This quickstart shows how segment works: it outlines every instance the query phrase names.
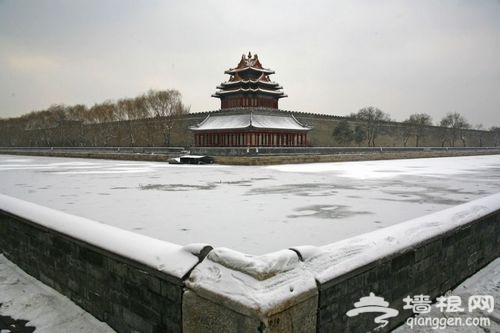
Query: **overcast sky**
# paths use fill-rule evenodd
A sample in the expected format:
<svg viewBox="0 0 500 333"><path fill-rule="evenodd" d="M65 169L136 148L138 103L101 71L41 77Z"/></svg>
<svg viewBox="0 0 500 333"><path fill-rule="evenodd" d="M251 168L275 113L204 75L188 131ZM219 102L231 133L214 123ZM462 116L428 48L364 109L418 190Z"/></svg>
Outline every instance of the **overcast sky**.
<svg viewBox="0 0 500 333"><path fill-rule="evenodd" d="M280 101L280 108L306 112L347 115L369 105L378 107L397 120L403 120L413 113L429 113L437 122L448 112L460 112L474 125L481 123L487 128L500 125L500 0L482 1L370 1L211 0L205 1L184 0L160 1L86 0L0 0L0 117L9 117L46 108L52 104L92 104L124 97L133 97L150 89L178 89L193 112L219 109L220 101L211 97L217 84L228 79L223 71L237 65L243 53L257 53L263 65L277 72L271 78L282 85L288 97Z"/></svg>

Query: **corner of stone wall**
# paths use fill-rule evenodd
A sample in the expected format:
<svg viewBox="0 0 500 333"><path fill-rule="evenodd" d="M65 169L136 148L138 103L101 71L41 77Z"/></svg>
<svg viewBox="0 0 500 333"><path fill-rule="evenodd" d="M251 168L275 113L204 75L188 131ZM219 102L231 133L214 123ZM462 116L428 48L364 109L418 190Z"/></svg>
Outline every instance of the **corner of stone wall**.
<svg viewBox="0 0 500 333"><path fill-rule="evenodd" d="M182 310L183 314L183 333L206 332L265 332L269 333L316 332L318 293L314 277L305 270L296 251L285 250L258 257L247 256L235 251L224 249L214 249L207 256L191 273L186 281L186 289L183 296Z"/></svg>

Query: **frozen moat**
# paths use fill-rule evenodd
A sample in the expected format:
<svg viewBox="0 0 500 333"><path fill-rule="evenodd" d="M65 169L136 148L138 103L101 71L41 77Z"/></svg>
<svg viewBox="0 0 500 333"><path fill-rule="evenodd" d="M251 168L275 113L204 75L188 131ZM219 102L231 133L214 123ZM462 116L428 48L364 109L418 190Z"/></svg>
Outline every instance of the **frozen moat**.
<svg viewBox="0 0 500 333"><path fill-rule="evenodd" d="M401 222L500 191L500 155L378 161L304 164L256 167L207 165L201 166L170 165L163 163L17 156L0 155L0 193L161 239L180 244L199 242L226 247L252 254L261 254L297 245L322 245Z"/></svg>

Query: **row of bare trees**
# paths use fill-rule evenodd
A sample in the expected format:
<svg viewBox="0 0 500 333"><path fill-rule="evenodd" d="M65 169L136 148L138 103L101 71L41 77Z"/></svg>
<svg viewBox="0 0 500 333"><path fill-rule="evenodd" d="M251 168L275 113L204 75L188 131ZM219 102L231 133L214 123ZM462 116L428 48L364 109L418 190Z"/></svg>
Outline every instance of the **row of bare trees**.
<svg viewBox="0 0 500 333"><path fill-rule="evenodd" d="M20 130L37 130L61 127L70 123L93 124L99 124L120 121L126 121L129 128L130 141L133 146L135 142L133 127L136 123L132 120L157 118L163 135L165 139L164 145L170 145L170 136L172 129L176 124L179 117L190 112L190 108L183 104L181 93L176 90L149 90L148 92L137 96L133 98L125 98L114 101L107 101L96 104L90 107L80 104L71 106L59 104L51 105L47 110L35 111L31 112L18 118L4 119L0 119L0 125L7 126L15 124Z"/></svg>
<svg viewBox="0 0 500 333"><path fill-rule="evenodd" d="M371 106L360 109L357 113L349 115L350 117L355 119L362 123L364 135L367 141L367 145L370 147L375 147L375 140L379 133L382 124L391 121L390 116L386 113L375 107Z"/></svg>
<svg viewBox="0 0 500 333"><path fill-rule="evenodd" d="M342 144L346 144L355 143L359 145L366 140L367 147L376 147L376 139L380 133L380 129L387 123L392 121L390 115L373 106L369 106L361 109L356 113L350 114L349 118L356 120L354 127L351 127L351 122L346 119L340 121L337 125L332 134L337 143ZM464 147L466 144L465 131L471 129L472 127L465 117L458 113L448 113L439 123L439 134L442 146L448 145L454 147L457 142L461 142ZM415 137L415 146L419 147L423 138L427 134L426 129L433 125L432 117L425 113L416 113L411 115L408 119L404 120L400 129L400 135L402 139L403 146L407 146L408 141L411 137ZM479 131L479 145L482 145L482 135ZM477 125L476 129L481 130L483 125Z"/></svg>

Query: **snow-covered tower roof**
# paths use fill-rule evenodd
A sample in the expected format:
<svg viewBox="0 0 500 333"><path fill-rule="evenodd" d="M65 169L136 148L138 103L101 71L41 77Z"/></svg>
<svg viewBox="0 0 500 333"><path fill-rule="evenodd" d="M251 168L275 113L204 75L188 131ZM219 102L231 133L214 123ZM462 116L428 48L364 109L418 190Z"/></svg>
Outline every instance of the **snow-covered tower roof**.
<svg viewBox="0 0 500 333"><path fill-rule="evenodd" d="M221 99L221 109L240 107L253 107L278 108L278 100L287 96L283 91L281 86L277 83L272 81L269 77L274 71L263 67L259 60L257 54L252 55L249 51L247 57L244 53L236 68L232 68L224 72L230 76L228 81L221 83L217 88L217 92L211 96Z"/></svg>
<svg viewBox="0 0 500 333"><path fill-rule="evenodd" d="M302 124L292 115L280 115L255 112L252 110L249 112L243 112L235 114L225 115L208 115L207 118L196 126L191 126L190 129L194 131L235 130L247 129L272 130L306 132L312 129L311 128Z"/></svg>

